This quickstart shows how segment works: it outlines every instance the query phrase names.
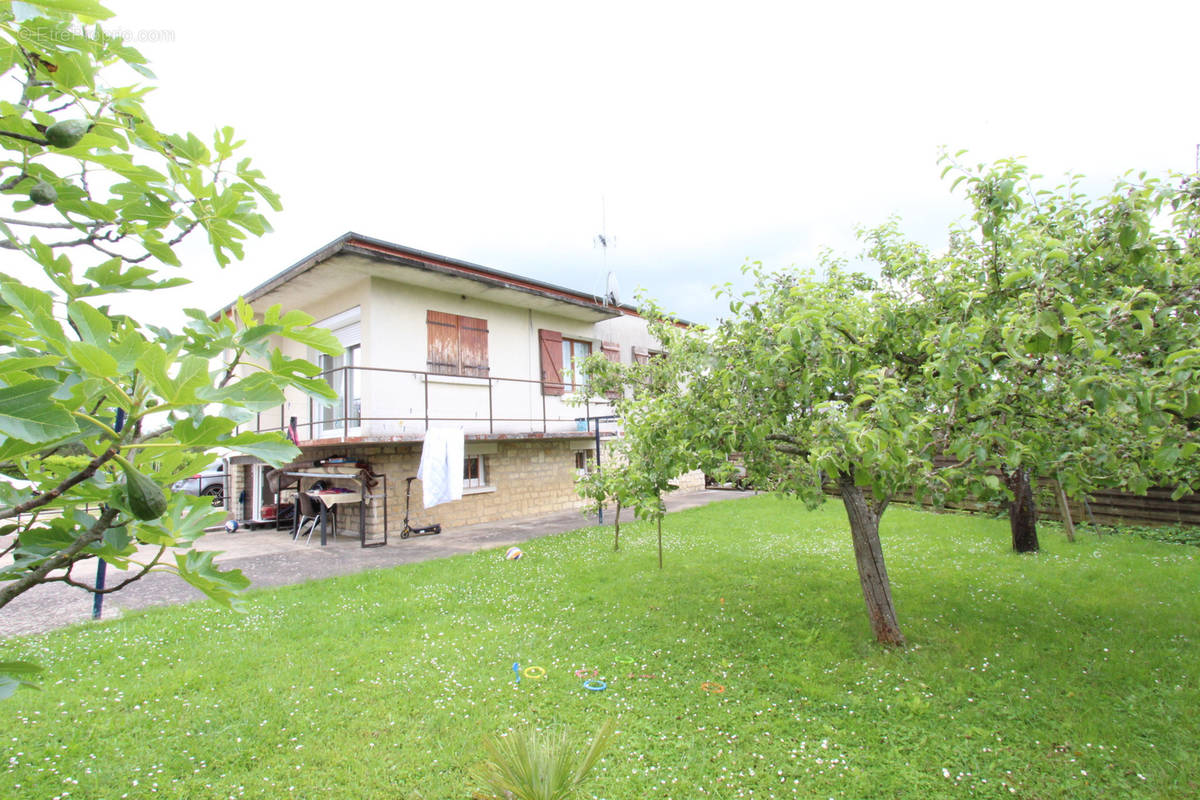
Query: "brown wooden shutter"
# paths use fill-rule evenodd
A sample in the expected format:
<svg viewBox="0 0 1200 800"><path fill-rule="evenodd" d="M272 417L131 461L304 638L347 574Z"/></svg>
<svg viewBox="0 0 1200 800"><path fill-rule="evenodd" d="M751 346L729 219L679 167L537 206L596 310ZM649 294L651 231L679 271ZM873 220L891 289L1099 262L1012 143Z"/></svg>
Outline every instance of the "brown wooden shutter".
<svg viewBox="0 0 1200 800"><path fill-rule="evenodd" d="M486 320L459 316L459 349L461 361L461 374L466 376L485 377L489 376L488 349L488 329Z"/></svg>
<svg viewBox="0 0 1200 800"><path fill-rule="evenodd" d="M427 315L428 348L427 367L429 372L437 374L458 374L460 368L458 315L428 310Z"/></svg>
<svg viewBox="0 0 1200 800"><path fill-rule="evenodd" d="M647 364L649 361L649 353L648 349L634 346L632 349L632 357L634 362L638 364Z"/></svg>
<svg viewBox="0 0 1200 800"><path fill-rule="evenodd" d="M563 360L561 332L539 329L539 341L542 389L542 394L550 396L559 396L564 394L564 387L561 374Z"/></svg>
<svg viewBox="0 0 1200 800"><path fill-rule="evenodd" d="M430 373L484 377L489 376L488 347L488 330L486 320L427 310L428 349L427 368Z"/></svg>
<svg viewBox="0 0 1200 800"><path fill-rule="evenodd" d="M603 356L611 362L620 363L620 349L618 343L610 342L601 342L601 351ZM604 393L608 399L614 399L618 397L620 392L615 390L611 390Z"/></svg>

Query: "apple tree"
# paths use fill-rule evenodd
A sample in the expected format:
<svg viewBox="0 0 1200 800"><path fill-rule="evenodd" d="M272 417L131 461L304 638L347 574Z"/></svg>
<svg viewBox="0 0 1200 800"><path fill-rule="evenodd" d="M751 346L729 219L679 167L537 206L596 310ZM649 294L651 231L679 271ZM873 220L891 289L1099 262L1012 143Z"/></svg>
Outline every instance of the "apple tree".
<svg viewBox="0 0 1200 800"><path fill-rule="evenodd" d="M1192 373L1188 365L1200 341L1197 325L1196 179L1157 180L1143 175L1122 180L1098 198L1085 193L1077 176L1048 189L1017 160L965 168L951 160L946 169L967 192L972 212L970 221L952 228L946 251L936 255L903 238L894 222L866 234L886 279L903 284L926 299L934 319L922 348L930 395L946 415L947 452L964 465L962 489L1008 500L1013 549L1022 552L1038 550L1033 492L1040 478L1054 480L1072 495L1110 486L1141 493L1154 482L1174 482L1184 494L1195 479L1186 468L1196 450L1195 419L1200 401L1184 385Z"/></svg>
<svg viewBox="0 0 1200 800"><path fill-rule="evenodd" d="M921 311L922 301L845 269L842 263L826 257L823 275L795 270L770 272L757 265L748 268L755 287L739 295L723 289L730 313L712 328L677 326L654 308L646 312L666 355L652 361L652 377L630 370L630 386L618 408L629 434L678 455L663 471L675 474L694 468L716 475L729 468L728 454L742 453L748 480L756 487L797 496L811 507L824 502L831 494L840 497L846 509L864 599L876 639L886 644L903 644L882 551L878 524L895 492L940 492L940 477L931 464L937 445L934 417L925 401L920 350L926 318Z"/></svg>

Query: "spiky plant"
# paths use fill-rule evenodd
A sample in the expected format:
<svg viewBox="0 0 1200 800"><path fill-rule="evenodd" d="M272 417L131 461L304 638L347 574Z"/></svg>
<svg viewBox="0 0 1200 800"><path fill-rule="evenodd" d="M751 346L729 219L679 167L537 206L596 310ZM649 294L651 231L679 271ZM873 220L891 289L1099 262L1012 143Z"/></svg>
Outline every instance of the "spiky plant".
<svg viewBox="0 0 1200 800"><path fill-rule="evenodd" d="M540 733L531 727L500 737L488 737L483 743L489 759L474 770L474 777L500 797L516 800L568 800L582 783L615 732L615 720L609 718L597 731L585 753L580 757L566 730Z"/></svg>

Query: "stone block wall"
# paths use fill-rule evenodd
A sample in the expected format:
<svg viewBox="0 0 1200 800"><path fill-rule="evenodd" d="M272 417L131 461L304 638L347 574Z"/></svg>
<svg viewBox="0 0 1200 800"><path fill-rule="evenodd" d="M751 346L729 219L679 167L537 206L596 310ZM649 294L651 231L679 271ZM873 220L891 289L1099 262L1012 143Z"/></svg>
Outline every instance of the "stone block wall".
<svg viewBox="0 0 1200 800"><path fill-rule="evenodd" d="M425 509L422 499L422 482L416 479L412 484L410 519L413 528L439 523L446 529L509 518L540 515L581 507L582 501L575 491L575 447L569 439L498 440L493 452L483 454L486 486L479 489L466 489L462 500ZM417 475L420 457L420 443L345 446L334 448L306 448L302 459L319 459L336 453L368 462L375 473L385 475L387 482L386 518L389 537L398 537L403 525L406 477ZM366 525L369 539L383 534L385 516L382 481L374 490L379 499L368 507ZM339 508L339 530L349 535L357 535L359 524L357 506L345 505Z"/></svg>
<svg viewBox="0 0 1200 800"><path fill-rule="evenodd" d="M562 439L530 439L489 441L483 449L495 450L483 454L486 484L482 489L466 489L462 500L424 509L421 480L412 482L410 521L414 528L439 523L446 529L518 517L533 516L580 508L584 503L575 491L577 441ZM386 519L389 538L399 538L404 519L406 478L418 474L421 443L343 445L329 448L305 448L303 460L314 460L337 454L368 462L374 472L386 476L387 494L385 518L382 481L373 489L377 499L367 507L366 529L369 541L382 536ZM339 505L339 532L357 537L359 528L358 505ZM704 475L698 471L682 475L676 482L681 493L704 489Z"/></svg>

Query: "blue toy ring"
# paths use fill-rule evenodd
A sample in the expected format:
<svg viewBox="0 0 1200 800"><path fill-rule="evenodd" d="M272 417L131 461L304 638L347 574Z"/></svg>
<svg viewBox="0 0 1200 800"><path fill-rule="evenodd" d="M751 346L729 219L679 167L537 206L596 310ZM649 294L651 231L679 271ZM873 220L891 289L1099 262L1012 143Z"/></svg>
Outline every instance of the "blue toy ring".
<svg viewBox="0 0 1200 800"><path fill-rule="evenodd" d="M590 691L604 691L607 687L606 682L598 679L590 679L583 682L583 687Z"/></svg>

